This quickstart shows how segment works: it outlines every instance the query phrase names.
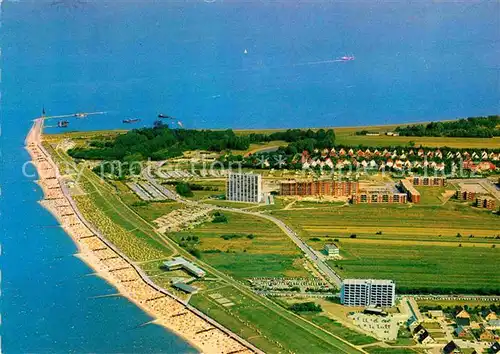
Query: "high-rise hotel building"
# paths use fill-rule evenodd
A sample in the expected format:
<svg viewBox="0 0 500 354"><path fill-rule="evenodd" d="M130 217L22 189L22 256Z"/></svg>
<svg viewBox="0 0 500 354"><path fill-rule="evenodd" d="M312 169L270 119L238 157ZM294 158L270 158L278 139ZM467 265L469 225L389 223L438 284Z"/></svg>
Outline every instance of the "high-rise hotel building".
<svg viewBox="0 0 500 354"><path fill-rule="evenodd" d="M261 202L262 198L262 178L260 174L246 173L230 173L228 177L227 184L227 188L226 199L232 201L248 202L253 203L257 203Z"/></svg>
<svg viewBox="0 0 500 354"><path fill-rule="evenodd" d="M342 284L341 293L341 303L346 306L369 306L390 307L394 306L395 300L395 283L391 280L357 279L345 279Z"/></svg>

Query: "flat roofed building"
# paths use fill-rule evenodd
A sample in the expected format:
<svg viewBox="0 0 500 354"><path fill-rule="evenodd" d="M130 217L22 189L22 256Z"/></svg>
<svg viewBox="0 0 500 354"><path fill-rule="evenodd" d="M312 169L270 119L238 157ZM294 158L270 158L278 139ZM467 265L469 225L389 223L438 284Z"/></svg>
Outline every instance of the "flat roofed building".
<svg viewBox="0 0 500 354"><path fill-rule="evenodd" d="M173 287L187 293L192 294L196 293L199 289L183 282L176 282L172 284Z"/></svg>
<svg viewBox="0 0 500 354"><path fill-rule="evenodd" d="M485 208L490 210L494 210L496 205L496 202L494 198L487 196L478 196L476 199L476 206L481 208Z"/></svg>
<svg viewBox="0 0 500 354"><path fill-rule="evenodd" d="M400 182L400 187L407 195L408 196L408 200L414 203L420 203L420 194L414 187L408 179L402 179Z"/></svg>
<svg viewBox="0 0 500 354"><path fill-rule="evenodd" d="M203 277L207 274L203 270L192 263L188 261L182 257L175 257L174 259L167 261L166 261L162 264L169 270L183 269L195 276L199 278Z"/></svg>
<svg viewBox="0 0 500 354"><path fill-rule="evenodd" d="M386 184L384 185L370 186L362 188L357 194L353 195L352 202L353 204L362 203L396 203L403 204L407 202L407 194L399 191L394 185L390 184Z"/></svg>
<svg viewBox="0 0 500 354"><path fill-rule="evenodd" d="M445 186L446 184L446 177L428 176L413 176L411 180L412 180L413 185L418 186Z"/></svg>
<svg viewBox="0 0 500 354"><path fill-rule="evenodd" d="M324 247L324 252L329 256L339 256L340 254L339 248L337 245L333 244L326 244Z"/></svg>
<svg viewBox="0 0 500 354"><path fill-rule="evenodd" d="M336 196L340 197L345 196L350 196L359 190L358 182L352 181L335 181L330 180L318 181L303 181L289 180L280 182L280 195L289 196L300 196L319 195Z"/></svg>
<svg viewBox="0 0 500 354"><path fill-rule="evenodd" d="M231 201L235 201L255 203L260 203L262 199L262 178L260 174L246 173L231 173L228 175L227 184L226 199Z"/></svg>
<svg viewBox="0 0 500 354"><path fill-rule="evenodd" d="M346 306L369 306L390 307L394 306L395 296L395 283L391 280L359 279L346 279L342 282L341 295L341 303Z"/></svg>

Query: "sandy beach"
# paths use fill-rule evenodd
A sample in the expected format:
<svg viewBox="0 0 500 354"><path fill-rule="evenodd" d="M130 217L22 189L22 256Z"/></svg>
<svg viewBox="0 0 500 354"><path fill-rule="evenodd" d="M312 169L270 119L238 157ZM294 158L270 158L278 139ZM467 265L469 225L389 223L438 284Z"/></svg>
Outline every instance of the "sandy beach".
<svg viewBox="0 0 500 354"><path fill-rule="evenodd" d="M81 215L71 197L57 166L42 145L43 118L37 118L26 139L26 147L38 172L39 178L38 183L44 192L44 198L40 203L54 215L67 233L72 237L78 248L79 252L77 256L89 265L100 276L112 285L117 288L120 293L154 318L155 322L182 337L201 352L206 353L251 353L262 352L250 344L172 294L153 283L146 274L112 244Z"/></svg>

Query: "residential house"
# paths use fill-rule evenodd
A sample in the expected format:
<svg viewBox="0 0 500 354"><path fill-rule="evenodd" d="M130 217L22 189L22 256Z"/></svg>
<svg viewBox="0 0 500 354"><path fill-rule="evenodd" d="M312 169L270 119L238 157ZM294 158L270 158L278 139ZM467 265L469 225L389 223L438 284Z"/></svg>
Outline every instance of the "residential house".
<svg viewBox="0 0 500 354"><path fill-rule="evenodd" d="M487 322L486 327L486 329L495 330L500 330L500 319L494 319L496 320L491 320Z"/></svg>
<svg viewBox="0 0 500 354"><path fill-rule="evenodd" d="M482 341L487 341L489 342L494 340L495 338L495 337L491 330L487 330L486 328L480 335L479 339Z"/></svg>
<svg viewBox="0 0 500 354"><path fill-rule="evenodd" d="M467 331L464 327L459 325L459 326L456 327L454 331L455 336L459 338L463 338L463 337L467 336L468 332Z"/></svg>
<svg viewBox="0 0 500 354"><path fill-rule="evenodd" d="M461 351L454 341L451 341L447 344L446 344L442 351L443 354L450 354L461 353Z"/></svg>
<svg viewBox="0 0 500 354"><path fill-rule="evenodd" d="M495 312L491 311L488 313L489 314L485 316L485 320L487 321L494 320L498 319L498 318Z"/></svg>
<svg viewBox="0 0 500 354"><path fill-rule="evenodd" d="M494 342L496 343L493 343L491 347L489 348L489 352L493 354L496 354L500 352L500 344L498 342Z"/></svg>
<svg viewBox="0 0 500 354"><path fill-rule="evenodd" d="M469 326L470 324L470 316L468 312L464 310L461 310L456 316L455 321L458 327L459 326Z"/></svg>

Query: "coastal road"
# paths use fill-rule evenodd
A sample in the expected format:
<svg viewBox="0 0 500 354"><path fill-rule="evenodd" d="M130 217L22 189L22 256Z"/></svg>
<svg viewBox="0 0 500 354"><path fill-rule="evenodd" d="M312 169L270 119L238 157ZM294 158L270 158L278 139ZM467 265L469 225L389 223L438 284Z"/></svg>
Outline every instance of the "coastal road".
<svg viewBox="0 0 500 354"><path fill-rule="evenodd" d="M254 216L266 219L272 222L280 228L302 251L310 261L314 263L321 272L339 289L341 288L342 280L340 276L325 262L317 256L316 251L300 238L298 234L282 221L271 215L258 212L243 210L236 208L215 206L211 204L205 204L198 202L186 200L181 197L177 194L172 192L157 182L155 178L151 175L150 170L146 169L142 174L150 183L161 191L170 198L179 202L189 205L200 205L209 207L214 209L225 210L236 213Z"/></svg>

